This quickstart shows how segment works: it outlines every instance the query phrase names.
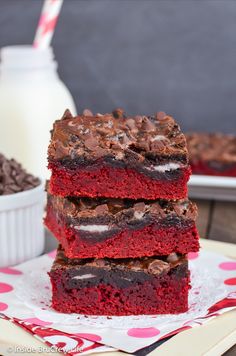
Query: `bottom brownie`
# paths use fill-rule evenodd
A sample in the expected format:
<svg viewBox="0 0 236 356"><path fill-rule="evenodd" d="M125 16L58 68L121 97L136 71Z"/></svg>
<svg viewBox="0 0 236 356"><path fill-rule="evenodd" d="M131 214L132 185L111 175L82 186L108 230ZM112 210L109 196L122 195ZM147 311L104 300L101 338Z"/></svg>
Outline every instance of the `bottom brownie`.
<svg viewBox="0 0 236 356"><path fill-rule="evenodd" d="M52 287L52 307L58 311L65 313L75 313L91 315L124 315L155 314L177 314L188 310L188 291L190 287L190 280L186 256L173 254L163 257L148 257L137 259L120 259L116 260L108 259L69 259L64 255L64 251L59 247L56 259L49 274L51 279Z"/></svg>

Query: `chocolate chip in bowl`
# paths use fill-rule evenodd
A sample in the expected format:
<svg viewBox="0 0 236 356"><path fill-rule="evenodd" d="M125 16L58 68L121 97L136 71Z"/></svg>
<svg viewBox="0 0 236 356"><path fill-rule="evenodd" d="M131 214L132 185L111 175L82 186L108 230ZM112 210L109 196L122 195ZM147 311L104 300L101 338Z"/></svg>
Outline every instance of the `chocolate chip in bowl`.
<svg viewBox="0 0 236 356"><path fill-rule="evenodd" d="M44 189L44 185L39 178L35 177L29 173L14 159L8 159L2 154L0 154L0 267L3 267L20 263L41 254L44 248L44 232L42 220L43 216L45 196Z"/></svg>
<svg viewBox="0 0 236 356"><path fill-rule="evenodd" d="M13 159L8 159L2 154L0 154L0 195L7 195L25 191L36 187L40 185L40 179L26 172L20 163Z"/></svg>

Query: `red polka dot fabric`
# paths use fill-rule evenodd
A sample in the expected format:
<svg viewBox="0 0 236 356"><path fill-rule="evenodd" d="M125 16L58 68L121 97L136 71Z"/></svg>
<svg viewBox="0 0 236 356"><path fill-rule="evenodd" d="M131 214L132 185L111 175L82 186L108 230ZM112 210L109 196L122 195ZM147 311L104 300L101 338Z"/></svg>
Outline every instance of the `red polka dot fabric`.
<svg viewBox="0 0 236 356"><path fill-rule="evenodd" d="M58 313L51 309L49 305L34 305L34 300L27 300L27 292L24 300L20 299L18 293L19 285L27 290L27 286L22 286L22 282L29 279L33 271L38 271L39 278L46 276L49 271L55 255L55 250L48 254L14 267L0 268L0 313L12 322L27 329L33 334L41 338L50 345L57 345L65 353L70 349L69 355L74 355L94 352L107 351L118 349L129 353L133 353L165 337L193 327L200 327L209 320L236 307L236 261L221 255L206 251L188 254L191 273L205 275L198 286L193 286L196 304L201 300L203 287L208 288L209 279L216 279L221 291L220 298L201 310L201 303L197 314L191 318L191 313L184 313L175 318L166 316L153 316L147 319L137 316L131 320L126 317L116 317L111 320L103 319L105 327L102 327L101 320L93 318L89 323L83 322L75 315L76 324L67 322L69 315ZM51 288L49 284L44 286L43 293L47 294L50 301L51 293ZM207 292L213 296L217 291L213 288ZM76 351L79 346L81 352ZM40 292L36 290L35 295ZM190 309L195 306L190 305Z"/></svg>

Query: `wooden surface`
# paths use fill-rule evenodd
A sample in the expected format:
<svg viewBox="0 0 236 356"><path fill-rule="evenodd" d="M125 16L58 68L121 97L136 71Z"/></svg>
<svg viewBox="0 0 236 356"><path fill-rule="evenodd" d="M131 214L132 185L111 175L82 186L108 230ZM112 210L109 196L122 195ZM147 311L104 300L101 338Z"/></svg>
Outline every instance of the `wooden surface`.
<svg viewBox="0 0 236 356"><path fill-rule="evenodd" d="M201 237L207 239L220 241L232 243L236 243L236 203L234 202L213 201L207 200L195 200L198 206L199 211L199 215L197 221L197 226Z"/></svg>
<svg viewBox="0 0 236 356"><path fill-rule="evenodd" d="M236 350L234 346L236 339L236 310L233 310L214 319L202 326L191 329L178 334L149 354L151 356L202 356L215 356L222 355L226 351L225 356L233 356L236 354ZM18 345L29 346L37 348L43 345L42 343L23 330L5 321L0 319L0 354L5 356L10 355L14 355L14 353L7 353L6 351L9 346ZM203 248L209 250L222 253L236 259L236 245L204 239L200 242ZM112 353L103 353L98 356L113 356L126 355L121 352L114 352ZM44 353L40 353L40 355L52 355L49 351ZM57 352L52 354L55 355L59 355Z"/></svg>

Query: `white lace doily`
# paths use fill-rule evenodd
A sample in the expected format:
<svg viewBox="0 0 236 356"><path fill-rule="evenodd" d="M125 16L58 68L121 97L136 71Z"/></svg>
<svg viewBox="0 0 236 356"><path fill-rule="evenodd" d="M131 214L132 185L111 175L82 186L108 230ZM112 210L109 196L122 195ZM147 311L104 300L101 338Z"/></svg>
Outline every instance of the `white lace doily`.
<svg viewBox="0 0 236 356"><path fill-rule="evenodd" d="M220 276L214 275L206 268L196 268L194 261L190 261L191 281L192 287L189 294L189 303L190 307L188 312L176 315L140 316L111 317L101 316L88 316L76 314L65 314L54 311L51 307L51 287L49 278L47 272L50 268L49 265L35 271L30 270L21 277L16 288L16 295L18 299L33 311L34 315L39 319L55 323L74 326L81 324L85 326L121 328L144 327L149 327L160 323L163 325L181 321L183 322L195 319L205 315L209 307L224 297L226 292Z"/></svg>

